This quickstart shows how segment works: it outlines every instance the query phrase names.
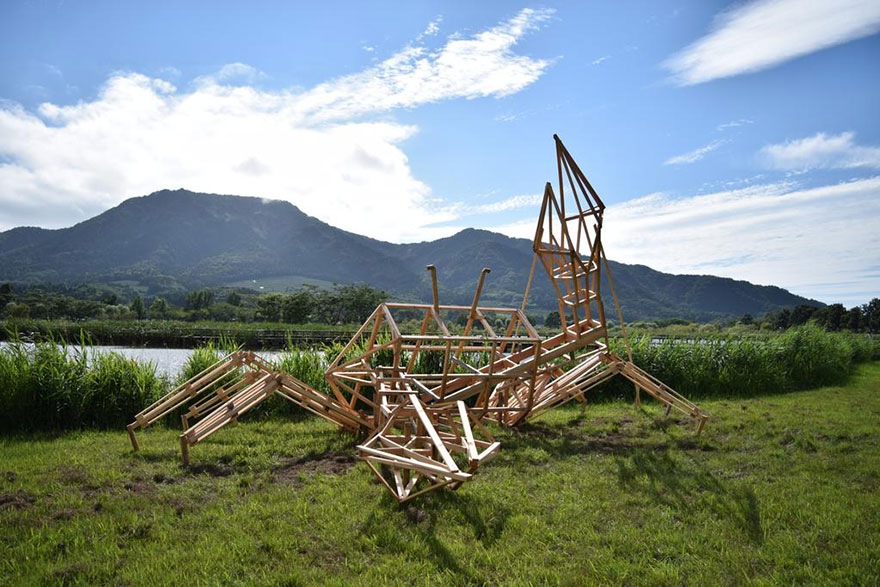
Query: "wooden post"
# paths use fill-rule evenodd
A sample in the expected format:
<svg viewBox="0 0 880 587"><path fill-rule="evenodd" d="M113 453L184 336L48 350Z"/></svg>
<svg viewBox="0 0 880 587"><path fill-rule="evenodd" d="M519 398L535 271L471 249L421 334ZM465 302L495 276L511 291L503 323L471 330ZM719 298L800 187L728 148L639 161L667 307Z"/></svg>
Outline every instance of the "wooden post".
<svg viewBox="0 0 880 587"><path fill-rule="evenodd" d="M180 444L182 461L184 465L188 466L190 461L189 460L189 445L185 433L180 435Z"/></svg>
<svg viewBox="0 0 880 587"><path fill-rule="evenodd" d="M433 302L433 306L436 315L439 320L439 298L437 281L436 268L432 263L426 266L427 271L429 271L431 275L432 296Z"/></svg>
<svg viewBox="0 0 880 587"><path fill-rule="evenodd" d="M134 428L137 424L137 422L127 425L127 431L134 451L139 451L139 446L136 437L134 433Z"/></svg>

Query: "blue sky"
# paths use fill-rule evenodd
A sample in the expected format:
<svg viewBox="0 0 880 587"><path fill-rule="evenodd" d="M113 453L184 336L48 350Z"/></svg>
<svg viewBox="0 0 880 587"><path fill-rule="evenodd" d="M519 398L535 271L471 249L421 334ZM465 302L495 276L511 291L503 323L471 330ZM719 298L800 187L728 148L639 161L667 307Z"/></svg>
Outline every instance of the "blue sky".
<svg viewBox="0 0 880 587"><path fill-rule="evenodd" d="M747 2L496 3L68 2L4 2L0 15L0 231L19 225L67 227L132 197L168 187L289 200L308 213L348 230L396 242L434 239L472 225L528 238L533 231L539 193L555 173L552 133L558 133L608 205L604 240L610 258L676 273L708 273L779 286L827 302L861 303L880 293L880 2L857 0L766 0Z"/></svg>

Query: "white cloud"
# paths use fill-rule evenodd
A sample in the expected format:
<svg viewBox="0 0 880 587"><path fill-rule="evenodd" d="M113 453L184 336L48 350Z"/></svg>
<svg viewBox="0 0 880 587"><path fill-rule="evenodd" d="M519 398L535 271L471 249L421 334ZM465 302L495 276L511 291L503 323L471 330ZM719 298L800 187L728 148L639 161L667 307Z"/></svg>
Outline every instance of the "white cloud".
<svg viewBox="0 0 880 587"><path fill-rule="evenodd" d="M159 68L159 74L162 76L175 79L179 78L183 74L178 68L171 66L164 66Z"/></svg>
<svg viewBox="0 0 880 587"><path fill-rule="evenodd" d="M473 215L496 213L517 209L533 207L537 210L542 201L543 194L530 194L528 195L517 195L495 202L475 205L463 204L458 204L448 207L449 212L453 213L458 217Z"/></svg>
<svg viewBox="0 0 880 587"><path fill-rule="evenodd" d="M605 55L596 59L591 62L592 65L598 65L604 62L609 59L610 59L611 55Z"/></svg>
<svg viewBox="0 0 880 587"><path fill-rule="evenodd" d="M214 85L218 84L231 85L250 85L258 81L267 77L265 73L249 65L238 62L224 65L215 73L196 78L195 83L201 85Z"/></svg>
<svg viewBox="0 0 880 587"><path fill-rule="evenodd" d="M519 113L511 112L500 114L494 117L494 120L500 122L512 122L522 117L526 112L517 112Z"/></svg>
<svg viewBox="0 0 880 587"><path fill-rule="evenodd" d="M182 187L196 191L287 199L307 213L348 230L388 240L421 240L449 234L455 228L431 226L455 219L456 207L442 204L412 172L401 144L419 129L390 119L370 120L366 116L448 99L508 95L536 81L550 63L513 53L517 41L549 18L550 12L525 9L516 16L470 38L454 38L434 52L410 45L380 64L365 71L333 79L307 90L266 91L240 82L260 78L260 71L243 64L232 64L182 90L168 82L135 73L120 73L111 77L94 100L67 106L45 103L34 114L17 105L0 105L0 230L23 224L62 227L100 212L127 198L161 189Z"/></svg>
<svg viewBox="0 0 880 587"><path fill-rule="evenodd" d="M438 16L433 20L429 23L425 30L417 37L417 40L420 41L425 37L431 36L435 36L439 31L439 26L442 22L443 18L442 16Z"/></svg>
<svg viewBox="0 0 880 587"><path fill-rule="evenodd" d="M880 230L876 219L880 217L880 176L850 182L803 189L790 182L759 185L741 189L677 198L661 192L607 207L605 214L603 241L608 257L622 262L644 264L658 270L680 274L714 274L769 285L778 285L794 292L826 302L841 302L849 306L865 302L880 291ZM532 238L535 227L535 221L523 221L495 229L513 236Z"/></svg>
<svg viewBox="0 0 880 587"><path fill-rule="evenodd" d="M726 141L720 140L716 140L712 142L689 152L668 158L664 163L664 165L670 165L691 164L704 158L709 153L720 147Z"/></svg>
<svg viewBox="0 0 880 587"><path fill-rule="evenodd" d="M830 135L820 132L813 136L777 144L768 145L762 148L759 155L768 166L775 169L798 171L821 168L830 169L866 167L880 169L880 147L856 145L854 141L855 133L845 132L838 135Z"/></svg>
<svg viewBox="0 0 880 587"><path fill-rule="evenodd" d="M291 112L316 122L343 119L396 108L410 108L444 99L485 97L489 96L502 97L519 91L537 80L551 62L517 55L511 50L524 35L536 29L553 15L553 10L524 9L516 16L470 38L450 38L441 49L431 52L420 46L409 46L376 66L355 74L341 77L319 85L302 95Z"/></svg>
<svg viewBox="0 0 880 587"><path fill-rule="evenodd" d="M876 33L880 28L880 2L875 0L756 0L735 7L717 15L711 32L667 60L664 64L679 85L691 85L765 69L803 55Z"/></svg>
<svg viewBox="0 0 880 587"><path fill-rule="evenodd" d="M742 118L735 120L720 124L716 127L717 132L721 132L729 129L752 124L755 122L750 119Z"/></svg>

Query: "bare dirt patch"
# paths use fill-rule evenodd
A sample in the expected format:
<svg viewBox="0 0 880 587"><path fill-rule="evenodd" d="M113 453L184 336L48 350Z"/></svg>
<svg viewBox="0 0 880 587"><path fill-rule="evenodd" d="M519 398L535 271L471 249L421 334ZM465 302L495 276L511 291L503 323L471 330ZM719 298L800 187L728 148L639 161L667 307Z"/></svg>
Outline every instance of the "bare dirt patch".
<svg viewBox="0 0 880 587"><path fill-rule="evenodd" d="M26 492L20 490L15 492L0 494L0 510L7 509L24 509L30 506L35 502L35 498Z"/></svg>
<svg viewBox="0 0 880 587"><path fill-rule="evenodd" d="M189 465L188 470L194 474L200 474L205 473L213 477L226 477L232 475L235 471L233 467L230 466L207 463L209 464L203 464Z"/></svg>
<svg viewBox="0 0 880 587"><path fill-rule="evenodd" d="M170 485L176 483L177 479L173 477L166 475L162 473L156 473L152 478L154 483L164 485Z"/></svg>
<svg viewBox="0 0 880 587"><path fill-rule="evenodd" d="M413 523L418 524L423 522L427 520L429 516L426 510L412 506L411 506L406 509L406 515L408 520Z"/></svg>
<svg viewBox="0 0 880 587"><path fill-rule="evenodd" d="M67 507L52 513L51 518L52 520L61 521L66 521L70 520L77 515L78 511L74 508L71 507Z"/></svg>
<svg viewBox="0 0 880 587"><path fill-rule="evenodd" d="M356 464L357 460L353 454L333 451L316 455L312 455L289 461L276 470L277 479L296 485L302 484L304 477L311 477L316 474L339 475L344 475Z"/></svg>
<svg viewBox="0 0 880 587"><path fill-rule="evenodd" d="M53 572L53 577L63 582L75 580L78 577L84 574L89 570L88 566L82 563L79 563L58 569Z"/></svg>
<svg viewBox="0 0 880 587"><path fill-rule="evenodd" d="M68 484L76 484L85 485L89 480L89 476L85 469L82 465L62 465L58 467L58 472L60 480Z"/></svg>
<svg viewBox="0 0 880 587"><path fill-rule="evenodd" d="M133 481L128 481L124 483L124 488L131 493L141 494L150 493L156 490L154 485L142 479L137 479Z"/></svg>

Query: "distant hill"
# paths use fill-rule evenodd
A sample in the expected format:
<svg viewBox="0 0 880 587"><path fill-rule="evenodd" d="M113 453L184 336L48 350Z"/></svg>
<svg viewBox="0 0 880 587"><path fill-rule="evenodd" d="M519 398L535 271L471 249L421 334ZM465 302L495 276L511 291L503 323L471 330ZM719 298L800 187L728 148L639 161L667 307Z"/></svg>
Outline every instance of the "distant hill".
<svg viewBox="0 0 880 587"><path fill-rule="evenodd" d="M35 283L132 283L149 296L199 287L238 284L271 284L267 289L283 289L311 281L317 283L365 282L407 300L428 300L430 296L425 264L437 265L442 302L469 303L481 267L492 267L482 300L490 304L519 305L532 259L531 242L483 230L467 229L447 238L421 243L393 244L346 232L307 215L288 202L256 198L163 190L147 196L132 198L95 217L69 228L54 230L24 227L0 233L0 281ZM640 320L679 317L697 321L766 312L803 303L822 305L779 288L705 275L671 275L642 266L610 262L626 320ZM551 286L539 267L529 310L541 313L556 308Z"/></svg>

